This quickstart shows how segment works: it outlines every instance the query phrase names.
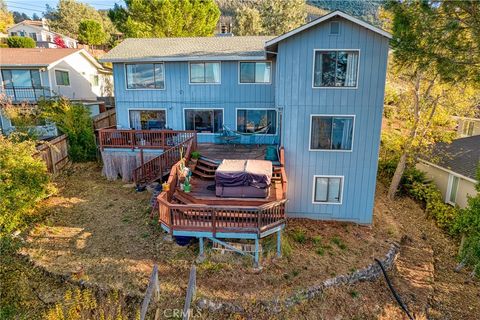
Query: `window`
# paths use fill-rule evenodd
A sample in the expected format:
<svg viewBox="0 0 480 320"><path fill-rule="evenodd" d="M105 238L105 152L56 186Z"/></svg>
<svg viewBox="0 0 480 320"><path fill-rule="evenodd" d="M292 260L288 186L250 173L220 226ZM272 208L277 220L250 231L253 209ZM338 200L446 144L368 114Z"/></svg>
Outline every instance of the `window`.
<svg viewBox="0 0 480 320"><path fill-rule="evenodd" d="M2 69L1 72L2 73L3 85L4 88L20 88L24 87L29 88L42 88L40 74L39 70L31 69Z"/></svg>
<svg viewBox="0 0 480 320"><path fill-rule="evenodd" d="M127 89L164 89L164 63L159 63L157 64L127 64L126 67Z"/></svg>
<svg viewBox="0 0 480 320"><path fill-rule="evenodd" d="M46 37L46 41L48 42L52 42L52 38L51 35L47 35Z"/></svg>
<svg viewBox="0 0 480 320"><path fill-rule="evenodd" d="M259 132L269 134L276 134L276 129L277 123L275 110L239 109L237 112L237 131L244 133L250 133Z"/></svg>
<svg viewBox="0 0 480 320"><path fill-rule="evenodd" d="M449 178L447 192L447 203L454 205L456 204L456 200L458 187L459 181L459 177L451 174L450 173Z"/></svg>
<svg viewBox="0 0 480 320"><path fill-rule="evenodd" d="M157 129L160 130L166 128L166 110L129 110L130 124L130 128L137 130L153 130Z"/></svg>
<svg viewBox="0 0 480 320"><path fill-rule="evenodd" d="M30 33L29 36L31 38L35 41L37 41L37 34L35 33Z"/></svg>
<svg viewBox="0 0 480 320"><path fill-rule="evenodd" d="M330 35L339 35L340 31L340 22L336 21L332 21L330 24Z"/></svg>
<svg viewBox="0 0 480 320"><path fill-rule="evenodd" d="M240 62L240 83L270 83L271 73L271 62Z"/></svg>
<svg viewBox="0 0 480 320"><path fill-rule="evenodd" d="M352 150L353 136L354 120L354 116L311 116L310 150L345 150L349 151Z"/></svg>
<svg viewBox="0 0 480 320"><path fill-rule="evenodd" d="M55 74L56 84L60 86L68 86L70 85L69 74L67 71L55 70Z"/></svg>
<svg viewBox="0 0 480 320"><path fill-rule="evenodd" d="M359 51L317 51L316 49L314 60L314 72L313 87L357 87L357 76Z"/></svg>
<svg viewBox="0 0 480 320"><path fill-rule="evenodd" d="M465 136L472 136L473 134L475 122L471 121L464 120L462 130L462 135Z"/></svg>
<svg viewBox="0 0 480 320"><path fill-rule="evenodd" d="M201 133L216 133L220 132L223 128L223 110L217 109L208 110L192 109L185 109L185 130L195 130Z"/></svg>
<svg viewBox="0 0 480 320"><path fill-rule="evenodd" d="M343 176L314 176L313 199L313 203L322 203L337 204L341 204L342 200L343 184Z"/></svg>
<svg viewBox="0 0 480 320"><path fill-rule="evenodd" d="M99 86L99 76L97 75L92 75L91 80L92 78L92 85L95 86Z"/></svg>
<svg viewBox="0 0 480 320"><path fill-rule="evenodd" d="M190 63L190 83L220 83L220 63L216 62L208 62L203 63Z"/></svg>
<svg viewBox="0 0 480 320"><path fill-rule="evenodd" d="M10 35L13 36L17 36L17 32L11 32Z"/></svg>

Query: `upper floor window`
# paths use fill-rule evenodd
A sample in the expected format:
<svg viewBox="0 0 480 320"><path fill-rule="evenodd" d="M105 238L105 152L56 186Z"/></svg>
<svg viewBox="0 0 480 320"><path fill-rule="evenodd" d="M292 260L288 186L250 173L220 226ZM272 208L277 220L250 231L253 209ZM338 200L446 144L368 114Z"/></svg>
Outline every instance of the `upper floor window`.
<svg viewBox="0 0 480 320"><path fill-rule="evenodd" d="M165 85L164 74L164 64L160 63L150 64L147 63L143 64L126 64L126 73L127 89L164 89Z"/></svg>
<svg viewBox="0 0 480 320"><path fill-rule="evenodd" d="M317 88L326 87L357 87L357 76L359 51L349 51L315 50L314 67L314 73L313 86Z"/></svg>
<svg viewBox="0 0 480 320"><path fill-rule="evenodd" d="M271 83L271 62L240 62L240 83Z"/></svg>
<svg viewBox="0 0 480 320"><path fill-rule="evenodd" d="M354 117L352 116L325 116L313 115L311 118L310 149L311 150L341 150L348 151L352 150L353 137Z"/></svg>
<svg viewBox="0 0 480 320"><path fill-rule="evenodd" d="M67 71L57 70L55 70L55 74L56 84L60 86L68 86L70 85L69 74Z"/></svg>
<svg viewBox="0 0 480 320"><path fill-rule="evenodd" d="M10 88L20 88L24 87L29 88L41 88L42 85L39 70L31 69L2 69L1 71L3 82L3 87L7 89Z"/></svg>
<svg viewBox="0 0 480 320"><path fill-rule="evenodd" d="M194 63L190 63L190 83L203 83L207 84L209 83L216 84L220 83L220 62L196 62Z"/></svg>
<svg viewBox="0 0 480 320"><path fill-rule="evenodd" d="M268 109L237 109L237 131L244 133L255 133L276 134L276 111Z"/></svg>

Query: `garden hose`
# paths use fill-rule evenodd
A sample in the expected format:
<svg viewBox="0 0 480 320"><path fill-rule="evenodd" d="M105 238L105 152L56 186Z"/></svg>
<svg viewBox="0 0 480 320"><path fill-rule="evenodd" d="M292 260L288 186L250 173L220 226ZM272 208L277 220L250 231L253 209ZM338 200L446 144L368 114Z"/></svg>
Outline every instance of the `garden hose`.
<svg viewBox="0 0 480 320"><path fill-rule="evenodd" d="M407 315L408 316L410 320L414 320L414 319L410 314L405 304L401 299L397 292L395 290L391 283L389 278L384 268L382 263L377 259L375 258L374 260L378 263L381 269L386 281L389 288L397 302Z"/></svg>

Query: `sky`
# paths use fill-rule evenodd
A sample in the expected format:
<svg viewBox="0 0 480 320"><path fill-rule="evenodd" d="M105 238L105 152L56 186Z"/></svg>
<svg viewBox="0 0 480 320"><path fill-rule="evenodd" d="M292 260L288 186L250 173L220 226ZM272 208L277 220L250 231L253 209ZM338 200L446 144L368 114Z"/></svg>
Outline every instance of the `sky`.
<svg viewBox="0 0 480 320"><path fill-rule="evenodd" d="M45 10L46 3L47 4L55 8L59 0L5 0L9 11L15 11L27 13L26 14L31 17L35 13L40 17ZM79 2L86 3L98 9L108 9L113 7L115 3L123 4L123 0L79 0Z"/></svg>

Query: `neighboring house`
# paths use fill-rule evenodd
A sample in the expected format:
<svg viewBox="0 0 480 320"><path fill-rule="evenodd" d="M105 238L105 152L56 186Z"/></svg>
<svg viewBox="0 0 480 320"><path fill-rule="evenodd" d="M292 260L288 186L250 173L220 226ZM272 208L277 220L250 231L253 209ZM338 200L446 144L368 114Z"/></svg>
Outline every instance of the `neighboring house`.
<svg viewBox="0 0 480 320"><path fill-rule="evenodd" d="M123 129L148 129L171 128L178 130L196 130L199 143L222 143L223 127L247 134L268 126L266 135L241 136L240 143L258 143L279 145L284 148L286 173L288 177L287 202L287 216L320 219L344 220L367 224L372 222L386 71L390 34L338 10L278 37L217 37L195 38L127 39L100 60L113 63L118 133Z"/></svg>
<svg viewBox="0 0 480 320"><path fill-rule="evenodd" d="M47 24L45 18L40 21L32 20L25 20L18 23L14 25L7 29L9 36L16 36L29 37L33 39L36 43L36 47L49 48L58 48L54 41L56 37L62 38L65 44L69 48L78 48L78 41L74 39L69 37L50 30Z"/></svg>
<svg viewBox="0 0 480 320"><path fill-rule="evenodd" d="M21 104L27 102L34 105L39 99L60 96L85 103L90 107L93 115L98 114L99 105L98 98L106 96L106 92L111 91L112 81L111 71L105 68L84 49L5 48L0 48L0 95L4 95L14 104ZM2 118L3 130L8 131L9 123L8 119Z"/></svg>
<svg viewBox="0 0 480 320"><path fill-rule="evenodd" d="M428 158L422 157L416 167L425 172L428 178L432 180L440 190L446 203L457 205L462 208L467 207L467 196L476 196L475 184L478 183L476 175L477 168L480 164L480 135L456 139L449 144L439 143L434 146L432 153Z"/></svg>

